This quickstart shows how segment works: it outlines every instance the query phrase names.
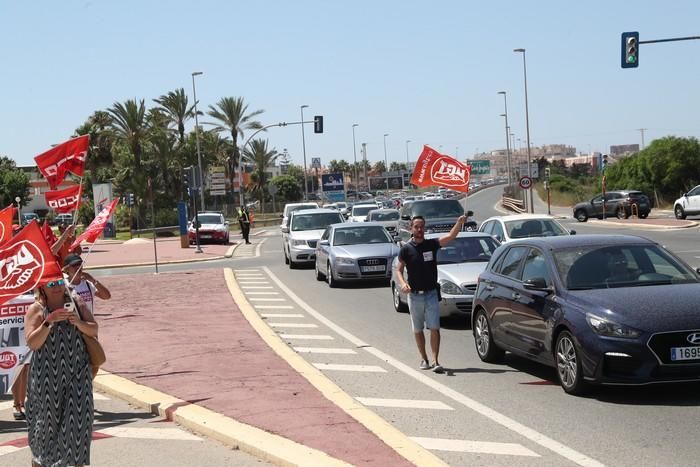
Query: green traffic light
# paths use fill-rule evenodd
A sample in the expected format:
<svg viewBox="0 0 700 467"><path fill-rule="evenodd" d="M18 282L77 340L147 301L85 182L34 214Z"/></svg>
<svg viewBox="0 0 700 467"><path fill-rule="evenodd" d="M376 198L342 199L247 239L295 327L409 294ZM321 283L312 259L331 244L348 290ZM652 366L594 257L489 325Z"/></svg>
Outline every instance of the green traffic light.
<svg viewBox="0 0 700 467"><path fill-rule="evenodd" d="M628 56L627 61L628 63L632 63L636 62L636 57L634 56Z"/></svg>

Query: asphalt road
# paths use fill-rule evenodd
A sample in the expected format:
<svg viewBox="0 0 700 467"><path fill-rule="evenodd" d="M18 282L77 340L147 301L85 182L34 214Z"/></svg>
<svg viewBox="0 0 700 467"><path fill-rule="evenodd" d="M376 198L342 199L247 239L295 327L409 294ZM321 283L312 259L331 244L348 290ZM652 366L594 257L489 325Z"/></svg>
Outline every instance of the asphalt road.
<svg viewBox="0 0 700 467"><path fill-rule="evenodd" d="M602 387L585 397L569 397L558 387L554 370L509 355L501 365L484 364L478 359L466 319L443 320L441 360L447 371L441 375L417 370L419 359L411 333L408 315L394 312L389 288L383 284L360 284L334 290L315 280L313 269L289 270L284 264L279 232L273 228L255 240L254 246L238 249L233 259L192 265L164 266L161 270L231 266L251 302L285 340L350 394L371 407L384 418L453 465L696 465L699 451L695 435L700 409L700 384L670 385L626 388ZM624 233L647 236L665 245L695 267L700 266L699 228L668 231L621 228L601 223L581 223L566 218L561 222L580 233ZM496 187L478 192L465 201L479 221L496 214L500 188ZM106 271L101 274L135 273L134 269Z"/></svg>

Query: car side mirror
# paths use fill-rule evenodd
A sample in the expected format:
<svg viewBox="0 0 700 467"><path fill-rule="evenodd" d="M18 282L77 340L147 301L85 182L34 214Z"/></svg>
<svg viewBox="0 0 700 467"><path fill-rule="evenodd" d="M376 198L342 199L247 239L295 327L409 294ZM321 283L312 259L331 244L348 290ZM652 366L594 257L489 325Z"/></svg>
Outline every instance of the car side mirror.
<svg viewBox="0 0 700 467"><path fill-rule="evenodd" d="M696 271L699 275L700 273L700 268L696 268Z"/></svg>
<svg viewBox="0 0 700 467"><path fill-rule="evenodd" d="M503 240L502 239L501 235L495 235L492 237L500 243L502 243Z"/></svg>
<svg viewBox="0 0 700 467"><path fill-rule="evenodd" d="M281 226L281 231L284 233L289 233L289 227L285 226Z"/></svg>
<svg viewBox="0 0 700 467"><path fill-rule="evenodd" d="M570 230L570 234L573 235L577 234L576 233L576 230L572 230L574 229Z"/></svg>
<svg viewBox="0 0 700 467"><path fill-rule="evenodd" d="M401 220L410 221L411 219L411 217L407 215L402 215L401 218Z"/></svg>
<svg viewBox="0 0 700 467"><path fill-rule="evenodd" d="M526 280L523 284L526 289L530 290L547 291L551 291L551 288L547 284L544 278L540 277L536 277L531 279Z"/></svg>
<svg viewBox="0 0 700 467"><path fill-rule="evenodd" d="M320 240L318 243L319 246L329 246L329 240Z"/></svg>

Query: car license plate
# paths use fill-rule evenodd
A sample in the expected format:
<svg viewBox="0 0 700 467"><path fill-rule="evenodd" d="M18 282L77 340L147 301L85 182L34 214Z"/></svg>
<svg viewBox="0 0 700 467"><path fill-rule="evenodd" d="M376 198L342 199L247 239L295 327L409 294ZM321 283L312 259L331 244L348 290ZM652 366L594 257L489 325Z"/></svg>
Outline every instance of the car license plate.
<svg viewBox="0 0 700 467"><path fill-rule="evenodd" d="M211 237L211 235L201 235L200 237L203 239L210 239Z"/></svg>
<svg viewBox="0 0 700 467"><path fill-rule="evenodd" d="M690 360L695 360L700 359L700 346L696 347L671 347L671 361Z"/></svg>
<svg viewBox="0 0 700 467"><path fill-rule="evenodd" d="M378 265L376 266L362 266L361 269L362 272L376 272L383 271L387 270L385 265Z"/></svg>

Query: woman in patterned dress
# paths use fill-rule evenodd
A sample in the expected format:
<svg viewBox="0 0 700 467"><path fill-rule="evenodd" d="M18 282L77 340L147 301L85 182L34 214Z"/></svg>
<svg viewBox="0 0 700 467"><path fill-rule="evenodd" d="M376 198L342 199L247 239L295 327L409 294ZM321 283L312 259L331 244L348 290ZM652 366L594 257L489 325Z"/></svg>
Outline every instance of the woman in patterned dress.
<svg viewBox="0 0 700 467"><path fill-rule="evenodd" d="M63 279L49 282L35 291L36 300L27 311L25 326L27 344L34 351L29 376L28 398L26 408L29 443L32 454L32 465L57 467L89 465L90 461L90 446L92 433L93 411L92 381L88 355L82 336L97 336L98 327L92 315L78 295L69 296ZM80 315L63 305L75 302L80 308Z"/></svg>

